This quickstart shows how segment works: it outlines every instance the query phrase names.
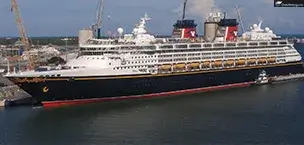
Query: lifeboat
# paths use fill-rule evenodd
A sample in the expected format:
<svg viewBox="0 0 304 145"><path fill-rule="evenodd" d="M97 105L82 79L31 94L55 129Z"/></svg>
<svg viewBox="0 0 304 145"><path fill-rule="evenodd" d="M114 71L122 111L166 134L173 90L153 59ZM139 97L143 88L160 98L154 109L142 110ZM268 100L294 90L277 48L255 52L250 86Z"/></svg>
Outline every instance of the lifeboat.
<svg viewBox="0 0 304 145"><path fill-rule="evenodd" d="M234 60L230 59L226 61L226 65L233 65L234 64Z"/></svg>
<svg viewBox="0 0 304 145"><path fill-rule="evenodd" d="M217 60L212 63L213 66L218 66L216 67L221 66L222 66L222 61L221 60Z"/></svg>
<svg viewBox="0 0 304 145"><path fill-rule="evenodd" d="M171 65L169 64L163 64L165 65L161 65L160 68L162 70L170 70L171 69Z"/></svg>
<svg viewBox="0 0 304 145"><path fill-rule="evenodd" d="M186 64L182 63L174 65L174 69L185 69L186 68Z"/></svg>
<svg viewBox="0 0 304 145"><path fill-rule="evenodd" d="M242 59L237 60L237 64L240 65L244 65L245 63L245 59L242 58Z"/></svg>
<svg viewBox="0 0 304 145"><path fill-rule="evenodd" d="M190 64L190 67L195 68L199 68L200 64L199 62L194 62Z"/></svg>
<svg viewBox="0 0 304 145"><path fill-rule="evenodd" d="M254 58L250 58L250 60L249 58L247 62L250 64L255 64L256 63L256 59Z"/></svg>
<svg viewBox="0 0 304 145"><path fill-rule="evenodd" d="M205 61L202 63L203 67L209 67L210 65L210 61Z"/></svg>
<svg viewBox="0 0 304 145"><path fill-rule="evenodd" d="M272 63L276 62L276 57L272 56L274 57L270 57L266 60L270 63Z"/></svg>
<svg viewBox="0 0 304 145"><path fill-rule="evenodd" d="M267 61L268 60L264 57L260 58L258 60L259 63L266 63Z"/></svg>

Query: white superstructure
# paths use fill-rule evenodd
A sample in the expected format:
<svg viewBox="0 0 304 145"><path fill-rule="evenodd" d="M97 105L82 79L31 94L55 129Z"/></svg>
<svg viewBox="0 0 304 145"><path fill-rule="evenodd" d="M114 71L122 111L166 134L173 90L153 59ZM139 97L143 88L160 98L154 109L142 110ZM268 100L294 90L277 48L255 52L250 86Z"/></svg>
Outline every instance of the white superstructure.
<svg viewBox="0 0 304 145"><path fill-rule="evenodd" d="M192 39L165 38L156 38L148 32L145 25L149 18L146 14L134 28L132 34L123 34L123 28L118 29L120 36L114 39L97 39L89 38L86 42L82 41L78 58L69 60L64 66L59 66L55 68L44 71L37 71L15 72L7 74L7 76L17 76L21 77L36 76L50 77L79 76L98 76L119 75L142 74L170 73L175 72L187 71L208 70L241 67L246 67L262 65L277 64L292 62L296 62L301 60L301 56L293 46L294 45L286 40L276 40L278 37L268 28L262 29L260 24L258 25L254 24L251 30L245 33L236 41L223 41L218 40L213 42L208 42L200 38Z"/></svg>

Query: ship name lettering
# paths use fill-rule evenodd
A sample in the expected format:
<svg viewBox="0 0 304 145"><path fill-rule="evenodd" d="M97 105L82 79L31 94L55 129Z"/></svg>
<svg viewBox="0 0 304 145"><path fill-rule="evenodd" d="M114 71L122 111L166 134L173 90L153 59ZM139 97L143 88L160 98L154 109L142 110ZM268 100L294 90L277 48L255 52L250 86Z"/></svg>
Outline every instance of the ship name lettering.
<svg viewBox="0 0 304 145"><path fill-rule="evenodd" d="M16 79L16 82L23 83L27 82L28 83L33 83L44 82L47 80L44 78L33 78L31 79L26 78L22 79Z"/></svg>

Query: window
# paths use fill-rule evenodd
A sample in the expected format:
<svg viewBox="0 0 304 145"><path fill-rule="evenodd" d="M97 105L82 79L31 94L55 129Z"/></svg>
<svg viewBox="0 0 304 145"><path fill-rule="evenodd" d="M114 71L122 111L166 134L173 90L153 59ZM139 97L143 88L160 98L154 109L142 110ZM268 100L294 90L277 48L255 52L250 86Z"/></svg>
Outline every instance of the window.
<svg viewBox="0 0 304 145"><path fill-rule="evenodd" d="M249 45L253 45L254 46L258 45L258 43L249 43Z"/></svg>
<svg viewBox="0 0 304 145"><path fill-rule="evenodd" d="M214 47L223 47L225 45L221 43L219 44L213 44Z"/></svg>
<svg viewBox="0 0 304 145"><path fill-rule="evenodd" d="M275 42L270 42L271 45L277 45L279 43Z"/></svg>
<svg viewBox="0 0 304 145"><path fill-rule="evenodd" d="M212 47L212 45L210 44L205 44L202 46L207 47Z"/></svg>
<svg viewBox="0 0 304 145"><path fill-rule="evenodd" d="M179 48L187 48L187 45L177 45L174 47Z"/></svg>
<svg viewBox="0 0 304 145"><path fill-rule="evenodd" d="M247 43L239 43L238 46L247 46Z"/></svg>
<svg viewBox="0 0 304 145"><path fill-rule="evenodd" d="M267 42L261 42L258 44L263 45L267 45Z"/></svg>
<svg viewBox="0 0 304 145"><path fill-rule="evenodd" d="M159 47L161 48L173 48L173 45L163 45L161 46Z"/></svg>
<svg viewBox="0 0 304 145"><path fill-rule="evenodd" d="M226 46L236 46L236 44L234 43L227 43Z"/></svg>
<svg viewBox="0 0 304 145"><path fill-rule="evenodd" d="M195 48L201 48L201 44L191 44L190 47Z"/></svg>

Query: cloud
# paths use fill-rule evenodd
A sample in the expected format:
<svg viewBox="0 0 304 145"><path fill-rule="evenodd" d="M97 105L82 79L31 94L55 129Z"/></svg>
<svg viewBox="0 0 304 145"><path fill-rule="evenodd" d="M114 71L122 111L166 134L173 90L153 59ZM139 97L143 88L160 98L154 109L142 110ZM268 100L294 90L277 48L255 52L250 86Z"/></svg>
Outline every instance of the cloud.
<svg viewBox="0 0 304 145"><path fill-rule="evenodd" d="M294 33L304 31L304 28L300 26L304 21L297 18L299 14L304 13L304 9L298 8L275 8L273 5L273 0L256 0L252 1L242 0L189 0L188 13L197 17L201 20L205 20L207 14L210 13L212 8L215 8L223 12L227 12L227 16L231 18L237 18L235 9L235 5L239 6L245 28L246 29L254 23L258 23L259 21L263 21L263 24L272 28L279 33L283 33L287 32L286 27L288 27L288 32Z"/></svg>
<svg viewBox="0 0 304 145"><path fill-rule="evenodd" d="M211 11L213 9L217 9L219 8L215 5L215 1L213 0L189 0L189 7L187 11L191 14L192 14L199 16L203 21Z"/></svg>

